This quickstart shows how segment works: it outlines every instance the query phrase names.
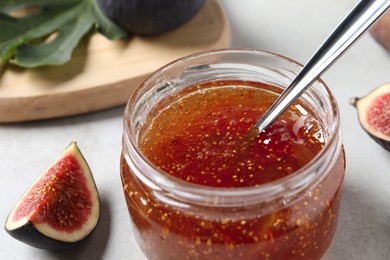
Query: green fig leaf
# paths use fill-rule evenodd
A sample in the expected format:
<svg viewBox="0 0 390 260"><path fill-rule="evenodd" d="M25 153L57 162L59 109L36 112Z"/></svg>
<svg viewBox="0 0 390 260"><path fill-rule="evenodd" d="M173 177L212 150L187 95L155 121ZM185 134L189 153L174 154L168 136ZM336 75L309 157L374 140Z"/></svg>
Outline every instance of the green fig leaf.
<svg viewBox="0 0 390 260"><path fill-rule="evenodd" d="M124 31L108 19L100 10L95 0L0 0L0 57L4 63L12 63L20 66L29 68L48 65L60 65L65 63L70 60L73 51L83 36L88 33L91 29L95 29L111 40L119 39L127 34ZM27 15L17 15L19 10L35 10L31 12L26 11Z"/></svg>

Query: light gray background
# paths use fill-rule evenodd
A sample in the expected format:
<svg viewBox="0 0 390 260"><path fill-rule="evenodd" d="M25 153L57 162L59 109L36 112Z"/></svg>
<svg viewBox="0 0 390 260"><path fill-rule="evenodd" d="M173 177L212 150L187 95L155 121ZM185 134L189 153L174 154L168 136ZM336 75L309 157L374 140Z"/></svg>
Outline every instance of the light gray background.
<svg viewBox="0 0 390 260"><path fill-rule="evenodd" d="M130 222L123 195L119 175L119 158L121 150L122 118L123 106L105 111L67 118L20 124L0 125L0 224L4 223L8 213L24 191L49 164L63 151L70 141L77 140L80 147L91 167L100 193L102 206L101 221L95 233L82 246L63 252L52 252L29 247L11 238L5 231L0 229L0 259L146 259L135 242L130 229ZM375 87L390 80L390 54L380 47L367 33L346 55L322 77L335 94L341 113L341 124L347 159L347 170L337 235L324 259L390 259L390 161L390 154L372 141L359 125L355 109L349 103L350 96L363 96ZM325 38L358 0L297 0L293 1L279 0L224 0L223 3L231 22L233 37L232 41L233 47L257 48L275 52L305 63Z"/></svg>

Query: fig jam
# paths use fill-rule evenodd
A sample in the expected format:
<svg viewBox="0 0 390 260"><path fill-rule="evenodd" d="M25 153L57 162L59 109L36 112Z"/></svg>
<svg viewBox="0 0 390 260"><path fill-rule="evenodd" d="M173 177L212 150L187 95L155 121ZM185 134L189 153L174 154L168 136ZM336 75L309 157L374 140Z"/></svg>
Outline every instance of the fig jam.
<svg viewBox="0 0 390 260"><path fill-rule="evenodd" d="M324 131L318 121L300 104L292 106L271 125L265 133L255 136L250 132L257 120L276 99L278 94L265 90L272 88L263 84L251 82L231 82L216 82L203 84L187 89L191 94L185 95L167 108L162 110L158 107L159 113L141 133L140 149L149 160L163 171L171 175L186 181L207 186L228 188L253 186L267 183L279 179L296 171L305 165L320 151L324 144Z"/></svg>
<svg viewBox="0 0 390 260"><path fill-rule="evenodd" d="M144 125L139 132L138 145L147 160L164 174L181 181L207 188L236 189L259 187L277 182L290 175L299 173L323 148L326 143L325 130L321 123L311 111L302 103L295 103L286 111L264 132L258 135L250 135L251 130L258 119L276 99L278 95L275 88L266 84L242 81L221 81L195 85L159 102L149 114ZM344 172L344 156L341 151L337 156L337 162L329 169L326 177L302 192L300 197L282 207L263 213L262 204L251 206L220 207L220 203L217 197L207 205L193 205L167 200L140 180L131 170L126 160L122 157L121 172L125 195L137 239L146 256L151 259L319 259L325 252L334 236L340 199L340 189Z"/></svg>
<svg viewBox="0 0 390 260"><path fill-rule="evenodd" d="M321 150L325 144L325 132L323 127L310 110L302 103L295 103L284 113L264 132L258 135L251 135L250 132L257 120L277 98L272 86L251 82L223 81L192 86L172 97L167 98L158 104L148 117L148 123L141 129L138 142L141 151L152 164L163 172L180 180L208 187L231 189L243 187L254 187L274 182L296 172L310 162ZM126 199L140 244L149 259L318 259L323 255L330 243L335 231L340 197L339 188L343 178L344 159L341 153L338 160L327 177L295 203L264 215L258 213L256 208L246 207L232 209L218 208L218 201L213 201L213 208L189 205L190 211L186 206L166 203L134 176L126 162L122 159L121 170Z"/></svg>

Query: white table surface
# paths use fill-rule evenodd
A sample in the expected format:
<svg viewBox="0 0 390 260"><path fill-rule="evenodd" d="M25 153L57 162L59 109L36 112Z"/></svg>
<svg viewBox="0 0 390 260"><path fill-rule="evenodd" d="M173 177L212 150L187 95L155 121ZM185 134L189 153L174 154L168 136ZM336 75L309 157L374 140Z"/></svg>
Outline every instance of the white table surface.
<svg viewBox="0 0 390 260"><path fill-rule="evenodd" d="M11 238L4 230L0 230L0 259L145 259L134 239L130 227L130 221L123 194L119 174L119 158L121 150L122 120L123 107L73 117L34 122L13 124L0 124L0 223L4 223L9 212L21 195L37 177L63 150L73 140L77 140L80 148L92 168L101 198L101 217L99 225L91 237L80 246L71 250L56 252L32 248ZM375 87L390 80L390 53L381 48L367 33L363 38L330 69L323 77L335 95L340 107L343 137L347 158L347 170L344 186L338 229L334 240L324 259L390 259L390 154L369 138L359 125L355 108L348 104L350 96L363 96ZM231 22L232 32L232 46L264 49L275 52L305 63L325 38L358 0L297 0L293 1L279 0L224 0L223 3Z"/></svg>

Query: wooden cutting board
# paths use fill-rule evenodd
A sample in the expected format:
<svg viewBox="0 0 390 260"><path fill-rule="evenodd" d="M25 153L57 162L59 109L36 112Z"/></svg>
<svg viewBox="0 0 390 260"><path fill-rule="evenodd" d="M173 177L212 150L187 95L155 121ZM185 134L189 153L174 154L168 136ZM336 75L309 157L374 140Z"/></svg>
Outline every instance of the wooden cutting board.
<svg viewBox="0 0 390 260"><path fill-rule="evenodd" d="M80 114L125 104L136 86L149 74L164 65L176 59L189 54L204 50L229 47L231 34L228 20L223 10L219 0L209 0L202 10L188 23L173 32L153 37L140 37L136 36L118 41L110 41L99 34L95 34L81 42L73 54L71 61L64 65L32 69L23 69L8 65L0 64L0 122L17 122L66 116Z"/></svg>

